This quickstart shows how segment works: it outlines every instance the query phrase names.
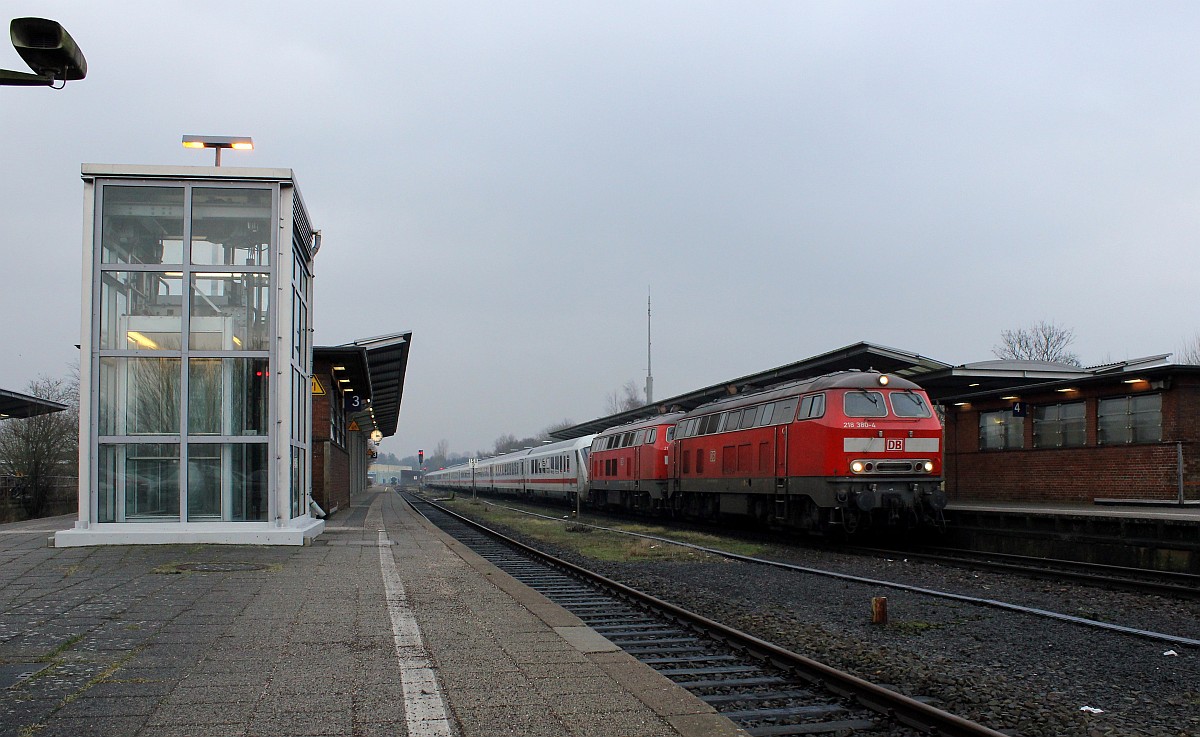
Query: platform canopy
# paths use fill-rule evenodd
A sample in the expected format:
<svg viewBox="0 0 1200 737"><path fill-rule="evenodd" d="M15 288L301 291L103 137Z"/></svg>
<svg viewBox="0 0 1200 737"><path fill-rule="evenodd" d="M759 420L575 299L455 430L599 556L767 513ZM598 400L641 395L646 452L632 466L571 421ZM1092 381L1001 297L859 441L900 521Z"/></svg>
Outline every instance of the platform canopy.
<svg viewBox="0 0 1200 737"><path fill-rule="evenodd" d="M379 430L384 437L390 437L396 433L412 331L361 339L342 345L313 347L314 355L341 361L354 387L364 387L369 409L351 416L362 428L368 425Z"/></svg>
<svg viewBox="0 0 1200 737"><path fill-rule="evenodd" d="M1022 360L994 360L961 365L937 371L916 379L935 402L952 402L983 397L1001 392L1038 387L1057 386L1107 380L1115 374L1136 374L1142 372L1181 368L1166 362L1170 354L1160 354L1089 367L1083 367L1054 362Z"/></svg>
<svg viewBox="0 0 1200 737"><path fill-rule="evenodd" d="M17 418L24 418L66 410L68 406L63 404L11 391L0 389L0 419Z"/></svg>
<svg viewBox="0 0 1200 737"><path fill-rule="evenodd" d="M558 439L569 439L597 432L665 412L691 409L723 397L844 370L875 370L909 379L924 388L935 403L969 396L1054 382L1081 380L1118 372L1139 371L1163 365L1169 353L1091 367L1082 367L1056 362L1025 360L990 360L956 366L914 353L863 342L849 346L768 370L740 377L691 392L660 400L650 405L595 419L553 432L551 436Z"/></svg>
<svg viewBox="0 0 1200 737"><path fill-rule="evenodd" d="M952 369L951 365L918 354L863 342L778 367L736 378L694 391L657 401L653 404L585 422L551 433L552 438L571 439L661 413L678 410L689 410L725 396L751 391L782 383L804 379L844 370L873 370L898 375L920 383L919 376L937 371Z"/></svg>

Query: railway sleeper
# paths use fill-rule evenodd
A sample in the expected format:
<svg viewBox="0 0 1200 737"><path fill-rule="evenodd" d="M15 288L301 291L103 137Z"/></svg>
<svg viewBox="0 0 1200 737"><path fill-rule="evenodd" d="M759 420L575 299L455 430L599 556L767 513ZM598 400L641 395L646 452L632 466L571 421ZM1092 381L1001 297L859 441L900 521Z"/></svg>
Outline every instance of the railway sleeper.
<svg viewBox="0 0 1200 737"><path fill-rule="evenodd" d="M778 701L807 698L813 698L814 694L810 691L798 690L789 690L747 694L711 694L699 696L703 701L711 705L746 703L758 701Z"/></svg>
<svg viewBox="0 0 1200 737"><path fill-rule="evenodd" d="M678 682L680 686L692 691L719 688L754 686L770 686L785 685L791 682L787 678L776 676L760 676L751 678L733 679L714 679L688 682L684 681Z"/></svg>
<svg viewBox="0 0 1200 737"><path fill-rule="evenodd" d="M755 727L742 727L746 732L754 737L781 737L789 735L838 734L847 734L862 731L874 731L880 729L880 723L873 720L842 720L842 721L797 725L766 725Z"/></svg>
<svg viewBox="0 0 1200 737"><path fill-rule="evenodd" d="M743 673L761 672L761 668L754 666L727 666L723 667L697 668L678 668L656 669L660 674L671 677L678 676L698 676Z"/></svg>
<svg viewBox="0 0 1200 737"><path fill-rule="evenodd" d="M845 707L835 704L821 704L817 705L795 706L761 709L751 709L736 711L726 711L721 714L731 719L755 720L760 719L776 719L793 717L824 718L838 714L843 714L848 711Z"/></svg>

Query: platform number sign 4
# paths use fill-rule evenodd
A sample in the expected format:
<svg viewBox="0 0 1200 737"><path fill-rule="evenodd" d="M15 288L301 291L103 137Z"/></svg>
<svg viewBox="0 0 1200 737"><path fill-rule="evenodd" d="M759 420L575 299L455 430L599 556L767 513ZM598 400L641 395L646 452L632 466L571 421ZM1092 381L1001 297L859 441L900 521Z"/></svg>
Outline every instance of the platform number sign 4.
<svg viewBox="0 0 1200 737"><path fill-rule="evenodd" d="M904 449L904 441L900 438L886 438L886 452L902 452Z"/></svg>

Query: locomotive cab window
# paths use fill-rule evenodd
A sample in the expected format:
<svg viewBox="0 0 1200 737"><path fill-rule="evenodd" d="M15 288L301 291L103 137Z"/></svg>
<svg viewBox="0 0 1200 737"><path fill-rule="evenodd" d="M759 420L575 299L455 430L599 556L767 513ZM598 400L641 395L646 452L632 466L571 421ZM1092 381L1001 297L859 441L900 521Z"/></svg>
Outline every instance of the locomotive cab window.
<svg viewBox="0 0 1200 737"><path fill-rule="evenodd" d="M797 416L797 420L801 420L819 418L824 415L825 405L825 394L816 394L803 397L800 403L800 408Z"/></svg>
<svg viewBox="0 0 1200 737"><path fill-rule="evenodd" d="M655 441L656 437L656 432L657 428L652 428L647 431L645 439L645 444L651 444Z"/></svg>
<svg viewBox="0 0 1200 737"><path fill-rule="evenodd" d="M930 407L922 396L912 391L892 391L889 396L894 414L899 417L908 418L926 418L931 416Z"/></svg>
<svg viewBox="0 0 1200 737"><path fill-rule="evenodd" d="M844 396L844 414L848 417L882 417L887 416L887 408L882 394L877 391L848 391Z"/></svg>

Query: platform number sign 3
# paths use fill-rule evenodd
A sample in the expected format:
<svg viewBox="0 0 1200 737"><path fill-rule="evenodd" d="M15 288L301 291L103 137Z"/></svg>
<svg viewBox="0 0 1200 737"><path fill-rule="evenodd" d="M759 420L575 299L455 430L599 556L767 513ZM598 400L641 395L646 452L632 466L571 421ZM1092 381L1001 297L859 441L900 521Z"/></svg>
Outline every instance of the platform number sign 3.
<svg viewBox="0 0 1200 737"><path fill-rule="evenodd" d="M904 441L900 438L888 438L886 441L886 452L902 452L904 448Z"/></svg>

